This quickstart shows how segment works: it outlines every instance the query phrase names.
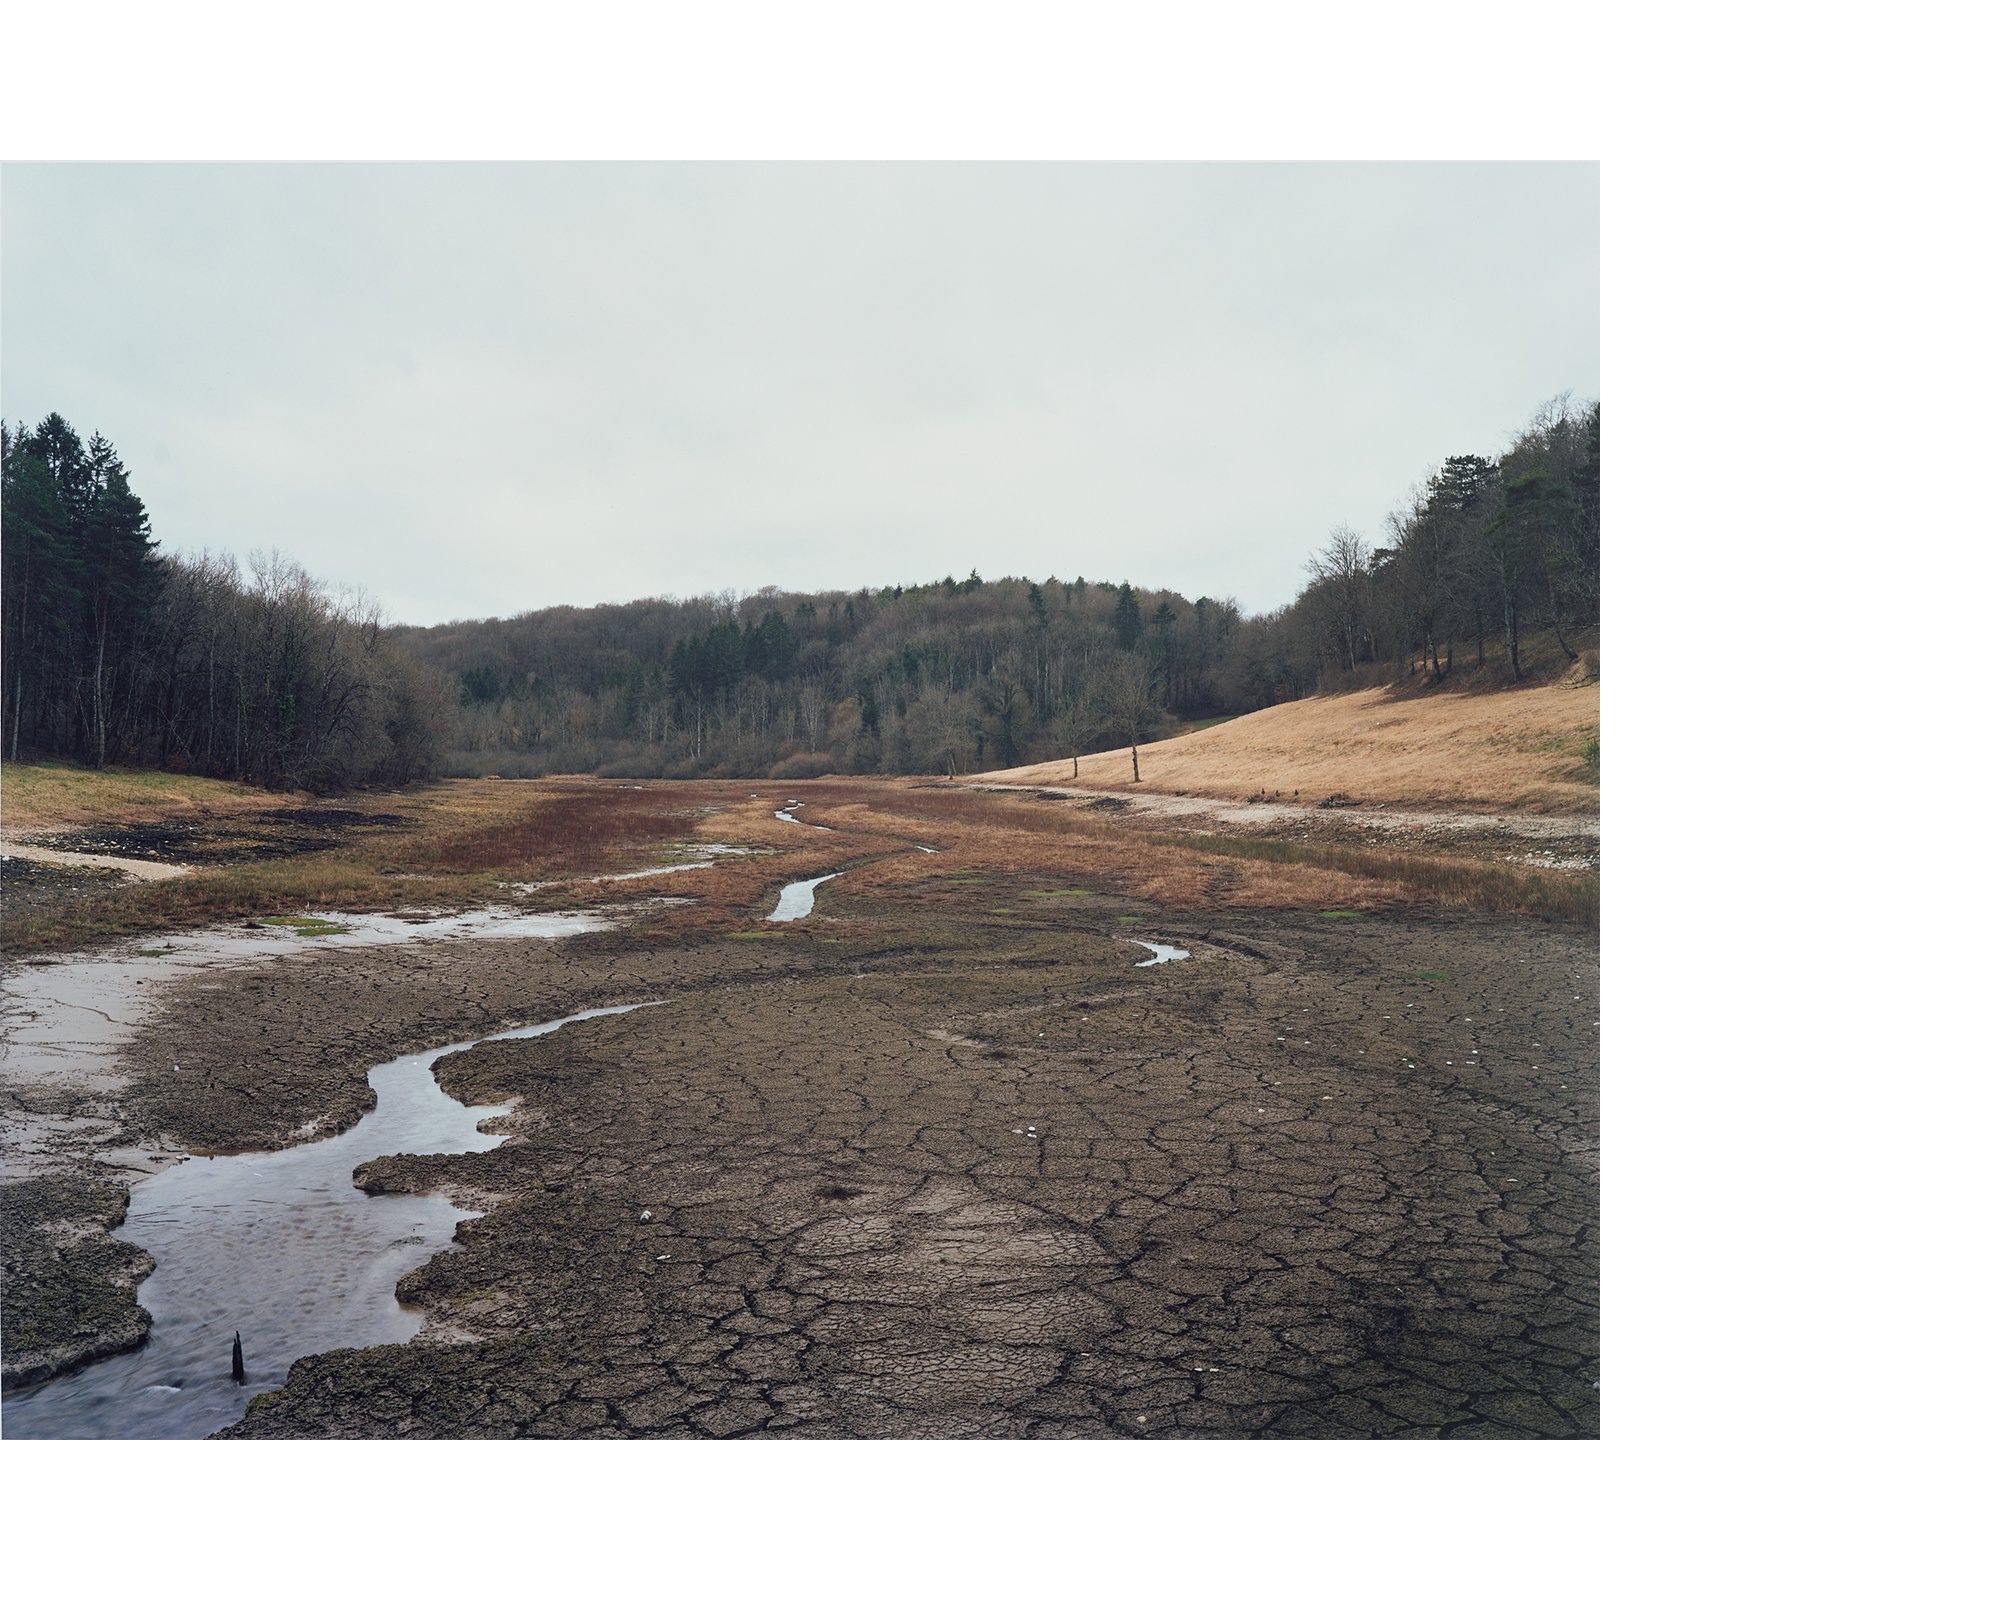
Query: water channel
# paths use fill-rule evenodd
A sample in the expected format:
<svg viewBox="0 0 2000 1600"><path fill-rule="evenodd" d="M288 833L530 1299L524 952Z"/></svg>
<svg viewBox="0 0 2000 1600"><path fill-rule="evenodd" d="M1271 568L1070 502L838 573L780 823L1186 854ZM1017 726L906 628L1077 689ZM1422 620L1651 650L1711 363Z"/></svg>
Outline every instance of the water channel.
<svg viewBox="0 0 2000 1600"><path fill-rule="evenodd" d="M158 1264L137 1295L154 1320L148 1342L6 1398L0 1405L0 1431L10 1438L199 1438L238 1421L253 1396L282 1386L291 1363L309 1353L411 1341L424 1319L395 1300L396 1281L452 1242L455 1226L475 1215L436 1195L367 1196L351 1180L356 1166L388 1154L446 1154L491 1149L505 1137L478 1128L506 1106L464 1106L439 1088L432 1070L441 1057L489 1040L527 1039L640 1005L602 1008L396 1058L369 1072L377 1106L344 1134L278 1151L191 1158L132 1187L128 1219L115 1235L148 1251ZM239 1386L230 1375L231 1342L241 1334L248 1380Z"/></svg>

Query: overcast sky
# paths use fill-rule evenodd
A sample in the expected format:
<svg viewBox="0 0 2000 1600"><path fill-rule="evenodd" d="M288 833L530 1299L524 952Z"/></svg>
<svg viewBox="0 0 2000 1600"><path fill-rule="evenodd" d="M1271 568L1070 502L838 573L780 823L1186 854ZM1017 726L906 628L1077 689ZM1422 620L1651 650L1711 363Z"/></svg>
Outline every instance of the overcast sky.
<svg viewBox="0 0 2000 1600"><path fill-rule="evenodd" d="M366 588L396 620L421 623L673 593L877 586L967 573L1123 579L1273 610L1298 591L1304 559L1343 520L1375 538L1391 504L1449 453L1495 451L1554 394L1598 395L1598 190L1595 164L997 165L13 165L0 174L0 407L11 422L56 412L117 445L166 549L280 550L329 582Z"/></svg>

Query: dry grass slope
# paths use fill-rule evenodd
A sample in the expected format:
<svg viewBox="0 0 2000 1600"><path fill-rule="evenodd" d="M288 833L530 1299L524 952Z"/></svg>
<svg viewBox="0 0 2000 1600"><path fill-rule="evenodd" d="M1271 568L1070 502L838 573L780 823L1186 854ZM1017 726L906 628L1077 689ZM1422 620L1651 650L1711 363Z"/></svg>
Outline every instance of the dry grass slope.
<svg viewBox="0 0 2000 1600"><path fill-rule="evenodd" d="M210 815L278 807L298 798L238 783L146 769L110 768L101 771L62 762L8 763L0 771L0 822L10 836L45 828L86 826L109 822L130 822L188 815Z"/></svg>
<svg viewBox="0 0 2000 1600"><path fill-rule="evenodd" d="M1378 688L1287 703L1187 735L1139 747L1145 788L1240 799L1258 791L1313 805L1332 795L1360 802L1457 809L1592 813L1598 809L1599 684L1594 680L1479 693L1432 692L1408 697ZM1084 756L1076 780L1067 759L980 775L984 779L1041 786L1122 787L1132 783L1129 752L1121 749Z"/></svg>

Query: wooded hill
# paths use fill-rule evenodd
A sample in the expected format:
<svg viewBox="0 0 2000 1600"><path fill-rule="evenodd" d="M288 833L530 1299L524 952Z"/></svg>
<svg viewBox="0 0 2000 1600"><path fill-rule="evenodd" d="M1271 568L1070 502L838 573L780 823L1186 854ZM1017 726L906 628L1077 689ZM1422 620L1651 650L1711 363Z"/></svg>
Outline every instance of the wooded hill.
<svg viewBox="0 0 2000 1600"><path fill-rule="evenodd" d="M948 577L912 587L651 600L406 631L412 653L458 680L463 698L444 769L462 774L594 771L619 777L966 771L999 768L1147 739L1188 722L1250 711L1322 690L1401 682L1446 683L1492 651L1518 681L1522 632L1551 629L1566 659L1594 640L1598 611L1598 405L1545 407L1501 457L1454 456L1388 518L1381 547L1342 527L1308 563L1310 581L1296 601L1271 617L1244 618L1231 601L1088 579Z"/></svg>
<svg viewBox="0 0 2000 1600"><path fill-rule="evenodd" d="M61 417L0 434L6 460L0 702L7 753L148 764L288 787L337 788L442 773L773 776L989 770L1145 740L1189 722L1250 711L1326 689L1450 682L1490 652L1518 679L1523 631L1550 629L1568 659L1594 640L1598 613L1598 406L1548 405L1498 458L1456 455L1387 517L1381 546L1344 527L1305 563L1310 580L1295 602L1268 617L1244 617L1230 600L1086 579L948 577L910 587L655 599L421 628L386 628L368 604L336 597L297 567L274 558L244 573L228 558L159 555L147 515L109 441L82 442Z"/></svg>

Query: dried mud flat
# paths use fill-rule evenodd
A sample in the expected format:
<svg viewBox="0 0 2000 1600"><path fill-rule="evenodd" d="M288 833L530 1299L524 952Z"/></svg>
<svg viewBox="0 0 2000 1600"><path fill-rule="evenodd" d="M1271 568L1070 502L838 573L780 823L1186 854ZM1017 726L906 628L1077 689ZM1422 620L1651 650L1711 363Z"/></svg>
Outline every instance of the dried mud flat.
<svg viewBox="0 0 2000 1600"><path fill-rule="evenodd" d="M1593 1437L1597 1431L1597 944L1591 930L1487 913L1234 911L1193 914L990 869L944 902L836 877L806 923L702 933L666 917L619 932L330 948L163 981L119 1064L122 1088L43 1086L35 1110L54 1129L76 1117L72 1171L129 1178L157 1151L272 1148L337 1133L369 1109L368 1068L402 1053L607 1005L666 1003L445 1057L439 1081L466 1103L515 1103L496 1150L370 1161L354 1177L369 1193L440 1191L484 1214L398 1287L427 1320L415 1342L306 1357L226 1435L249 1437ZM9 1344L24 1304L58 1358L73 1310L99 1352L133 1340L137 1264L104 1234L123 1191L48 1181L30 1192L48 1260L9 1258ZM1189 948L1191 959L1140 969L1139 936ZM136 1157L123 1174L102 1164L114 1141Z"/></svg>
<svg viewBox="0 0 2000 1600"><path fill-rule="evenodd" d="M359 1175L373 1191L442 1187L489 1212L400 1290L430 1320L415 1344L309 1357L231 1433L241 1436L1586 1436L1596 1433L1595 948L1589 935L1473 917L1322 920L1274 913L1145 926L1195 951L1190 961L1137 971L1116 901L1003 929L920 914L906 933L843 933L833 893L815 933L675 947L621 936L340 954L190 984L140 1040L132 1110L152 1134L197 1144L263 1142L358 1115L366 1062L513 1019L642 997L670 1004L446 1059L442 1082L463 1100L520 1097L507 1145L473 1156L380 1160Z"/></svg>

